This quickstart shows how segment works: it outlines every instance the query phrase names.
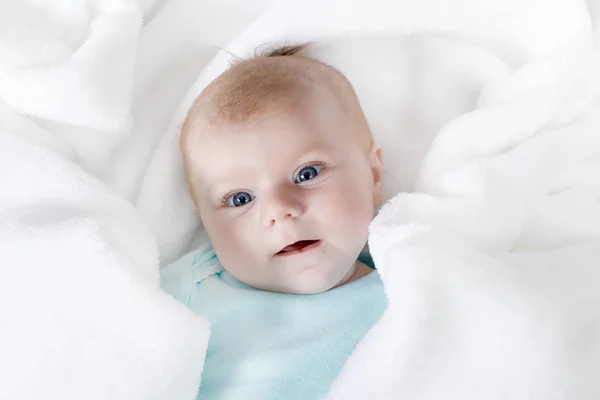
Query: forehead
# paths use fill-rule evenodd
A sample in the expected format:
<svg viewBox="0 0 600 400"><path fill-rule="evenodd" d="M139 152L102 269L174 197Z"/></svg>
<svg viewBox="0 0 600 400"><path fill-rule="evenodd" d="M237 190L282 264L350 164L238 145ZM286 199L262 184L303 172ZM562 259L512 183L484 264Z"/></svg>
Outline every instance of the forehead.
<svg viewBox="0 0 600 400"><path fill-rule="evenodd" d="M193 171L198 174L198 178L205 179L227 175L232 167L236 173L258 167L275 168L287 161L291 163L297 158L308 152L332 151L345 145L341 133L334 124L327 123L323 124L314 119L303 118L295 114L280 114L278 115L267 115L243 124L215 127L201 138L192 142L188 154Z"/></svg>
<svg viewBox="0 0 600 400"><path fill-rule="evenodd" d="M301 108L275 110L255 117L243 123L233 124L229 123L215 124L203 134L190 141L187 153L189 165L198 178L207 178L230 166L238 168L249 168L272 161L276 162L289 161L305 152L316 151L331 151L343 148L352 143L354 135L349 132L352 127L348 117L341 107L334 102L314 96L309 98Z"/></svg>

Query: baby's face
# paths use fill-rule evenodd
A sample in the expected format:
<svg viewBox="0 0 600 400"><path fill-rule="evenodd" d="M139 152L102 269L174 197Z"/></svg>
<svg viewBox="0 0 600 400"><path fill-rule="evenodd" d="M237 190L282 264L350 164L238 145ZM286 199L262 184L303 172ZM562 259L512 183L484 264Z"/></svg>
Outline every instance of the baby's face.
<svg viewBox="0 0 600 400"><path fill-rule="evenodd" d="M330 289L343 282L353 273L358 255L366 244L369 224L374 216L375 202L381 185L374 185L374 168L379 173L379 155L370 154L363 141L358 140L357 125L334 104L323 102L289 113L272 113L255 118L248 124L215 128L194 148L188 150L188 168L198 210L220 262L229 273L246 284L264 290L291 293L319 293Z"/></svg>

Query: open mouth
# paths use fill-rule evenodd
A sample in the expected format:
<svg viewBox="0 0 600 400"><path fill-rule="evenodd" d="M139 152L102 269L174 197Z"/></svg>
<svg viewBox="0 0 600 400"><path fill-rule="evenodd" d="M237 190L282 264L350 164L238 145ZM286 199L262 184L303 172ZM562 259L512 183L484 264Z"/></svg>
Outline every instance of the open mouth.
<svg viewBox="0 0 600 400"><path fill-rule="evenodd" d="M274 255L278 256L297 254L317 247L321 244L321 240L301 240L296 242L285 247Z"/></svg>

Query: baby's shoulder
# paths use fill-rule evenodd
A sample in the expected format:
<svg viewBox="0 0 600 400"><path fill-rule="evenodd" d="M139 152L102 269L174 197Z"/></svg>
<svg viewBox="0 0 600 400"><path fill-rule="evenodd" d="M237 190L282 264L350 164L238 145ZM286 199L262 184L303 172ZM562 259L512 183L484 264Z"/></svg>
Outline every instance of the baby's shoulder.
<svg viewBox="0 0 600 400"><path fill-rule="evenodd" d="M219 263L212 247L210 244L205 244L199 248L184 255L172 263L161 268L160 272L162 289L184 304L189 306L190 295L194 284L213 274L220 272L222 268Z"/></svg>

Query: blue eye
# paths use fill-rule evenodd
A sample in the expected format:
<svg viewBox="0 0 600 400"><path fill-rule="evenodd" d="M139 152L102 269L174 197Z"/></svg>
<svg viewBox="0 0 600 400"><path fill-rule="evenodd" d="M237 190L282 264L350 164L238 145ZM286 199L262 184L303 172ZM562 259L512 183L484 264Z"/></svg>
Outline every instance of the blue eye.
<svg viewBox="0 0 600 400"><path fill-rule="evenodd" d="M227 201L226 205L229 207L238 207L243 206L249 203L254 200L255 197L249 193L245 192L237 192L228 198Z"/></svg>
<svg viewBox="0 0 600 400"><path fill-rule="evenodd" d="M323 167L321 166L313 165L315 166L308 166L301 169L296 177L295 182L298 183L302 183L313 179L322 171Z"/></svg>

